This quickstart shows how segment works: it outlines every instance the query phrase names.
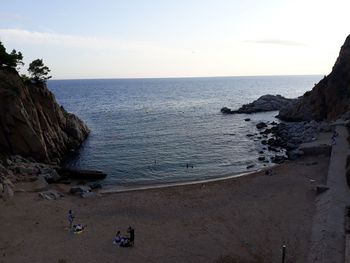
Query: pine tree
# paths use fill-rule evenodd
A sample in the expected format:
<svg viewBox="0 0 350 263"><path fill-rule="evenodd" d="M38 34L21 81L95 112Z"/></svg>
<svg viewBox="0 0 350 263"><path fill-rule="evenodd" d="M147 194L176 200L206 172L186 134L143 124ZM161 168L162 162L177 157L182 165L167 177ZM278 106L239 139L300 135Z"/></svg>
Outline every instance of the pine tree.
<svg viewBox="0 0 350 263"><path fill-rule="evenodd" d="M47 80L51 78L51 76L48 76L50 69L46 66L44 64L42 59L37 59L33 61L32 61L29 66L28 71L32 79L37 82L44 82L45 84L46 80Z"/></svg>
<svg viewBox="0 0 350 263"><path fill-rule="evenodd" d="M20 66L23 66L24 64L22 60L23 60L23 56L21 52L17 52L14 48L10 54L6 52L6 50L1 41L0 43L0 67L6 67L10 68L15 69Z"/></svg>

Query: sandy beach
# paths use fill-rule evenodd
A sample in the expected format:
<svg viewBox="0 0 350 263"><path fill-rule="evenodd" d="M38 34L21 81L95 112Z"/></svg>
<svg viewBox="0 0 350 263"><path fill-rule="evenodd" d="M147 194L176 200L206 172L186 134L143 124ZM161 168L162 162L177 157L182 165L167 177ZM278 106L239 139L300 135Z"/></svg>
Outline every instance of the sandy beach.
<svg viewBox="0 0 350 263"><path fill-rule="evenodd" d="M287 262L305 262L309 246L312 218L315 208L315 193L314 186L326 180L329 156L305 157L293 162L289 162L273 168L273 176L268 176L261 172L243 177L208 183L105 195L91 199L83 199L67 195L62 199L55 201L40 200L37 193L17 193L13 199L0 203L0 262L158 262L278 262L281 257L281 247L284 243L287 247ZM111 244L116 231L120 229L124 235L130 224L135 230L135 246L131 248L121 248ZM67 213L72 208L76 216L75 222L89 225L80 235L71 234L68 228Z"/></svg>

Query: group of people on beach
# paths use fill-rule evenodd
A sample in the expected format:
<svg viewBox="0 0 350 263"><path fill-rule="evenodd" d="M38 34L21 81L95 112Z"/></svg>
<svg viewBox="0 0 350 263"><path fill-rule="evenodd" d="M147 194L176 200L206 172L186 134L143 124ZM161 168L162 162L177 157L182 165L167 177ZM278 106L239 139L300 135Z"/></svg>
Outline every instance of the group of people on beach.
<svg viewBox="0 0 350 263"><path fill-rule="evenodd" d="M135 232L134 230L130 225L127 230L128 236L129 237L121 236L121 232L118 230L114 239L113 244L119 245L121 247L127 247L134 246Z"/></svg>
<svg viewBox="0 0 350 263"><path fill-rule="evenodd" d="M124 236L121 236L121 232L118 230L115 237L113 241L113 244L119 245L121 247L129 247L134 246L135 235L135 231L134 230L130 225L127 230L128 237ZM68 210L68 216L69 228L74 234L78 234L82 232L87 226L88 225L78 224L73 224L75 217L75 216L72 210Z"/></svg>
<svg viewBox="0 0 350 263"><path fill-rule="evenodd" d="M87 226L88 225L78 224L73 224L75 216L74 215L72 210L69 210L68 213L68 219L69 225L69 229L73 231L74 234L78 234L82 232L83 232L83 231Z"/></svg>

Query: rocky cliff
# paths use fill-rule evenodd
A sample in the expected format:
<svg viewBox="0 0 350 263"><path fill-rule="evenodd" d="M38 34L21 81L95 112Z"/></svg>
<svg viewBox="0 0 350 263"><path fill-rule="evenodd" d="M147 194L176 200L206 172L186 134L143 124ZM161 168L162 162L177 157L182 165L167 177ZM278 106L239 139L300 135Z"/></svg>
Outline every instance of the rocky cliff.
<svg viewBox="0 0 350 263"><path fill-rule="evenodd" d="M350 105L350 34L341 48L339 55L333 68L331 73L323 78L312 90L306 93L294 103L280 110L278 117L283 120L289 121L318 120L316 121L327 120L333 120L338 118L350 110L349 103Z"/></svg>
<svg viewBox="0 0 350 263"><path fill-rule="evenodd" d="M85 124L76 116L67 112L61 107L57 103L54 96L48 89L45 84L24 83L16 71L4 68L0 68L0 153L3 155L11 155L18 154L27 157L31 157L40 162L59 162L66 153L79 147L80 145L88 135L89 130Z"/></svg>

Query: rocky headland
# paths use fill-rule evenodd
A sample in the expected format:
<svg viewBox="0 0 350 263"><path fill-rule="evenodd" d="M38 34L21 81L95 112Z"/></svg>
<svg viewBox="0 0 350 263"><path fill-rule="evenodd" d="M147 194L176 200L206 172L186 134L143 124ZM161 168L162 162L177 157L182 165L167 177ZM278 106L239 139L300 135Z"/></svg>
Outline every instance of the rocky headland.
<svg viewBox="0 0 350 263"><path fill-rule="evenodd" d="M277 117L286 121L309 121L314 120L318 121L327 120L335 120L343 116L347 119L349 117L350 93L350 36L348 36L340 51L339 55L331 72L328 76L326 76L318 83L315 86L312 90L307 92L293 103L282 108L281 109Z"/></svg>
<svg viewBox="0 0 350 263"><path fill-rule="evenodd" d="M339 55L330 74L322 79L312 90L307 92L301 97L294 99L287 99L279 95L264 95L252 103L246 104L237 110L232 110L226 107L221 109L222 114L230 114L243 113L248 114L269 111L279 110L279 114L276 117L282 121L281 123L271 122L260 122L255 126L259 132L251 136L246 135L254 140L260 140L263 147L260 153L264 154L268 151L276 152L275 156L270 157L270 162L280 163L287 159L295 159L306 153L298 147L302 144L316 141L322 132L332 132L334 128L333 122L337 120L346 123L350 118L350 36L348 36L340 51ZM330 149L326 147L318 149L320 153L328 153ZM267 157L261 156L258 160L266 162Z"/></svg>
<svg viewBox="0 0 350 263"><path fill-rule="evenodd" d="M277 118L284 121L291 121L295 122L302 121L309 121L313 120L318 121L329 120L327 121L335 120L341 117L348 119L350 118L350 34L342 46L338 57L334 65L330 74L318 82L311 91L307 91L303 96L295 99L288 99L278 95L265 95L250 103L244 105L237 110L232 110L224 106L220 111L224 114L230 114L245 113L247 114L268 111L279 111Z"/></svg>
<svg viewBox="0 0 350 263"><path fill-rule="evenodd" d="M224 107L220 110L224 114L244 114L242 113L248 114L260 112L272 111L276 111L296 101L296 99L292 99L284 98L283 96L279 95L272 95L268 94L262 96L256 100L251 103L245 104L237 110L231 110L230 108Z"/></svg>
<svg viewBox="0 0 350 263"><path fill-rule="evenodd" d="M56 101L54 96L42 82L36 83L23 81L16 71L4 68L0 68L0 147L2 155L19 155L32 158L38 161L48 163L52 162L59 163L68 152L76 150L86 138L89 134L89 130L85 124L76 116L65 111L63 107L60 107Z"/></svg>
<svg viewBox="0 0 350 263"><path fill-rule="evenodd" d="M52 183L65 178L59 175L60 167L60 163L67 154L77 150L89 134L89 130L82 120L73 114L69 113L62 107L58 105L53 94L48 89L45 81L32 81L22 78L15 69L6 67L0 67L0 187L0 198L7 199L13 196L14 190L14 184L22 182L35 182L32 190L37 188L43 190L48 189L48 183Z"/></svg>

